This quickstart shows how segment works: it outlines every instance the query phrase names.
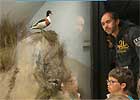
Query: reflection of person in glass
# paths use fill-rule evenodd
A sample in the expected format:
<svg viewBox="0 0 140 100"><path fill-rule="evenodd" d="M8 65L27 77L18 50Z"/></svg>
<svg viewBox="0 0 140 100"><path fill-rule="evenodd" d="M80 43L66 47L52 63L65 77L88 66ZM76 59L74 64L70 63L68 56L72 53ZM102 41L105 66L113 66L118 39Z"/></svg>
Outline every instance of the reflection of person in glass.
<svg viewBox="0 0 140 100"><path fill-rule="evenodd" d="M77 27L76 27L78 31L79 32L83 32L85 21L83 17L82 16L78 16L77 19Z"/></svg>
<svg viewBox="0 0 140 100"><path fill-rule="evenodd" d="M80 93L78 91L78 82L76 77L75 76L71 76L70 79L69 79L65 82L62 83L64 84L61 84L62 89L63 93L64 96L67 97L73 100L73 99L76 100L81 100L80 97Z"/></svg>
<svg viewBox="0 0 140 100"><path fill-rule="evenodd" d="M101 20L101 24L103 28L103 29L107 34L107 40L109 43L109 45L110 51L114 53L115 54L110 53L113 55L112 60L113 64L116 66L120 66L128 68L132 70L134 74L135 80L135 87L136 85L136 79L139 71L140 65L140 31L138 27L134 24L130 22L126 21L121 21L117 13L113 12L106 12L102 15ZM135 90L133 88L131 92L135 94L136 94L136 87ZM133 96L136 97L138 96Z"/></svg>

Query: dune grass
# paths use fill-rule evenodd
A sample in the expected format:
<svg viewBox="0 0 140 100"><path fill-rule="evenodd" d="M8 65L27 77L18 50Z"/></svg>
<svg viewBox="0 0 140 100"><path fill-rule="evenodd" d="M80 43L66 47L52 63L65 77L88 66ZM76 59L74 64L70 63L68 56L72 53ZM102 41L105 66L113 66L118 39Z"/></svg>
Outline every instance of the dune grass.
<svg viewBox="0 0 140 100"><path fill-rule="evenodd" d="M24 21L14 22L7 16L3 16L0 20L0 72L2 71L6 72L4 71L8 71L14 64L15 62L16 53L15 52L15 48L18 42L19 41L25 36L26 32L25 23Z"/></svg>

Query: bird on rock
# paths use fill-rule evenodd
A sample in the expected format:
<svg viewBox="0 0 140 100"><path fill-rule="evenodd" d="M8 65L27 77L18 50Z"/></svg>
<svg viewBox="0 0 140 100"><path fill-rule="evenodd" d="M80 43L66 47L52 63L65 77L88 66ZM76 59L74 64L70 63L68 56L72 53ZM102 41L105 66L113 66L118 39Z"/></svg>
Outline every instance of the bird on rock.
<svg viewBox="0 0 140 100"><path fill-rule="evenodd" d="M33 29L40 29L42 31L44 31L42 30L51 24L50 14L51 16L52 14L52 13L49 9L46 14L46 18L40 20L30 28Z"/></svg>

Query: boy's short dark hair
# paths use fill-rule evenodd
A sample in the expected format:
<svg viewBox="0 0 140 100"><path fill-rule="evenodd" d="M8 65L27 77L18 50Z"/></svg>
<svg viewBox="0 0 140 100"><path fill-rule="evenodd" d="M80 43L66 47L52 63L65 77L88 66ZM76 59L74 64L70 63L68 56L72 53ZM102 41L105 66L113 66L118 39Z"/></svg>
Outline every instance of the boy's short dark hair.
<svg viewBox="0 0 140 100"><path fill-rule="evenodd" d="M108 76L111 77L112 77L118 80L119 83L126 83L126 87L123 89L126 90L130 89L133 85L134 77L132 71L130 69L122 67L117 67L113 69L109 72Z"/></svg>

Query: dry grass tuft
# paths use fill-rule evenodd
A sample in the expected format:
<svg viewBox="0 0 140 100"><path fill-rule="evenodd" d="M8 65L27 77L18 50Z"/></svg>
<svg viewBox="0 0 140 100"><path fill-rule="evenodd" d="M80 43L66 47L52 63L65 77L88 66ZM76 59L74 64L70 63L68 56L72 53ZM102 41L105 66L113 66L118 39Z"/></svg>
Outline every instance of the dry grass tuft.
<svg viewBox="0 0 140 100"><path fill-rule="evenodd" d="M0 71L8 71L13 65L15 61L15 48L17 44L17 42L21 40L26 34L25 21L16 22L12 22L8 16L3 16L3 18L1 18L0 23Z"/></svg>

